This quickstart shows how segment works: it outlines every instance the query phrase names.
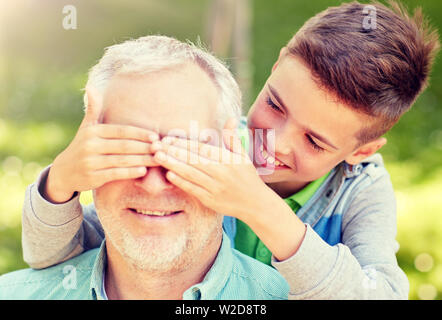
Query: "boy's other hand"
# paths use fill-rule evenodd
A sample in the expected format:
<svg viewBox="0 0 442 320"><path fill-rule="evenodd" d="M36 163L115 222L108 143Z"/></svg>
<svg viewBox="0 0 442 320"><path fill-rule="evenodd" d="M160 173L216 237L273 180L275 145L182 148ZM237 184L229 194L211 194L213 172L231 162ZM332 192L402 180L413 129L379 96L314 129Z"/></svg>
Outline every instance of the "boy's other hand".
<svg viewBox="0 0 442 320"><path fill-rule="evenodd" d="M263 201L268 198L268 193L274 193L261 179L248 155L246 150L242 148L240 139L236 135L236 121L228 120L224 127L223 138L226 148L181 138L172 138L168 137L154 143L152 149L155 153L155 160L168 170L166 177L172 184L195 197L207 207L215 211L246 221L251 217L256 218L256 212L262 209L260 203L256 199Z"/></svg>
<svg viewBox="0 0 442 320"><path fill-rule="evenodd" d="M87 88L88 106L83 120L74 138L67 148L57 156L50 170L45 184L42 188L42 195L49 201L55 203L62 203L71 199L75 192L87 191L98 188L106 183L114 180L131 179L144 176L148 166L159 166L153 159L150 148L152 142L160 138L156 132L132 126L105 124L98 123L102 108L102 104L99 93L93 88Z"/></svg>

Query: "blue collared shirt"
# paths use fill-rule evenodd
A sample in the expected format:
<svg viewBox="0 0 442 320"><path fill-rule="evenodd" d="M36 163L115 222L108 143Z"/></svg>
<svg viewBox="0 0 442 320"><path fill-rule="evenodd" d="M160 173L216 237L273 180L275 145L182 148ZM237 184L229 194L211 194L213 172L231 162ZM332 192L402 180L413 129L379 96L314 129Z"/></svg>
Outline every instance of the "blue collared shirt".
<svg viewBox="0 0 442 320"><path fill-rule="evenodd" d="M0 277L0 299L106 299L103 284L107 258L105 240L99 248L90 250L72 259L52 267L40 270L26 269L5 274ZM274 269L243 254L232 248L228 237L224 232L222 244L214 263L202 282L192 286L183 293L183 300L194 300L261 299L265 300L276 299L287 299L289 288L284 278Z"/></svg>

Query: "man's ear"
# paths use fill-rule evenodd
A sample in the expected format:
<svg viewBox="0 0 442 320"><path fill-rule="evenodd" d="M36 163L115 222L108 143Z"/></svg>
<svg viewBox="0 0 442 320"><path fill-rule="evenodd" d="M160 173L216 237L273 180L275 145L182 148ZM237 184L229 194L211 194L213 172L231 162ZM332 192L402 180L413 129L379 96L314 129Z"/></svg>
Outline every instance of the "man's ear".
<svg viewBox="0 0 442 320"><path fill-rule="evenodd" d="M383 137L381 137L377 139L367 143L363 145L358 148L349 156L345 159L346 162L351 165L355 165L359 163L368 157L375 153L383 146L387 143L387 139Z"/></svg>
<svg viewBox="0 0 442 320"><path fill-rule="evenodd" d="M280 51L278 59L274 64L272 68L272 73L275 70L283 56L287 53L287 47L282 47Z"/></svg>

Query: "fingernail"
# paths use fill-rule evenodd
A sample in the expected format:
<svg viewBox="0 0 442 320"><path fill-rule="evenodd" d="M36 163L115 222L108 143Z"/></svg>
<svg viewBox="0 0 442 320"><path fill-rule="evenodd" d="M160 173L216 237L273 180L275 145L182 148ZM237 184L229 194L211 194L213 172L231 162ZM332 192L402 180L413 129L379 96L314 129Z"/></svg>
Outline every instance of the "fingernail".
<svg viewBox="0 0 442 320"><path fill-rule="evenodd" d="M158 135L154 134L150 134L152 135L149 135L149 139L152 141L156 141L160 139L159 138Z"/></svg>
<svg viewBox="0 0 442 320"><path fill-rule="evenodd" d="M156 158L161 161L165 161L166 157L166 155L162 152L157 152L155 155Z"/></svg>
<svg viewBox="0 0 442 320"><path fill-rule="evenodd" d="M147 167L139 167L137 171L141 174L145 174L147 169L145 168Z"/></svg>
<svg viewBox="0 0 442 320"><path fill-rule="evenodd" d="M164 137L162 140L163 143L167 144L171 144L173 141L173 137Z"/></svg>
<svg viewBox="0 0 442 320"><path fill-rule="evenodd" d="M153 151L160 150L161 150L162 146L161 142L159 141L155 141L151 144L151 148Z"/></svg>

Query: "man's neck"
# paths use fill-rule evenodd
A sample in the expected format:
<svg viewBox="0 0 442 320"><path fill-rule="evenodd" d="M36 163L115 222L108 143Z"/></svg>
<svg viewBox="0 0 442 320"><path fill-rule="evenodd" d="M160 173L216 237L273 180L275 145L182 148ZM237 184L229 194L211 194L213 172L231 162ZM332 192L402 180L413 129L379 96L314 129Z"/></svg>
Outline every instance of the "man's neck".
<svg viewBox="0 0 442 320"><path fill-rule="evenodd" d="M193 262L183 270L163 272L156 272L141 270L127 261L112 244L109 240L106 243L108 261L106 269L105 286L106 294L110 300L141 300L181 300L185 291L193 285L202 282L206 274L210 269L217 256L221 243L223 234L209 243L199 256L192 260Z"/></svg>

